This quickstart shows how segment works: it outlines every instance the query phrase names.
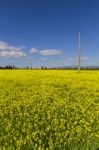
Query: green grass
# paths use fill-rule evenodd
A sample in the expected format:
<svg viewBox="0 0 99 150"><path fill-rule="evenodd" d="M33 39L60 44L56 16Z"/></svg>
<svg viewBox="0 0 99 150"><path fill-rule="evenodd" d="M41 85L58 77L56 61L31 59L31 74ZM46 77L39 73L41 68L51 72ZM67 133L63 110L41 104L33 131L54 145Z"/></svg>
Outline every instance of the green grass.
<svg viewBox="0 0 99 150"><path fill-rule="evenodd" d="M0 70L0 150L98 150L99 148L99 71L79 71L53 70Z"/></svg>

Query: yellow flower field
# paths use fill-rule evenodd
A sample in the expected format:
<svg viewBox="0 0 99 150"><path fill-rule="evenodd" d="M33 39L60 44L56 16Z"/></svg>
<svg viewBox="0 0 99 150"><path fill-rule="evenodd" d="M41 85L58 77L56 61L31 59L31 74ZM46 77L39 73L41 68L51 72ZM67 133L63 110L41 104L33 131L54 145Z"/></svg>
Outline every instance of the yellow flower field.
<svg viewBox="0 0 99 150"><path fill-rule="evenodd" d="M0 70L0 150L98 150L99 148L99 71L80 71L55 70Z"/></svg>

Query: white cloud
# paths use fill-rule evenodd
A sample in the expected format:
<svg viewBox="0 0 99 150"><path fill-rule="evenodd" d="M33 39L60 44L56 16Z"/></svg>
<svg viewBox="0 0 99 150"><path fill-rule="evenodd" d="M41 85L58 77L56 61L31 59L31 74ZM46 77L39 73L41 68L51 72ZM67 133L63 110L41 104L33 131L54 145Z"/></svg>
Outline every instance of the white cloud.
<svg viewBox="0 0 99 150"><path fill-rule="evenodd" d="M67 59L69 60L68 61L74 62L78 60L77 59L72 57L71 57Z"/></svg>
<svg viewBox="0 0 99 150"><path fill-rule="evenodd" d="M44 56L55 55L62 55L63 53L63 51L61 50L56 50L52 49L54 50L43 50L39 52L40 54Z"/></svg>
<svg viewBox="0 0 99 150"><path fill-rule="evenodd" d="M89 60L96 59L96 58L85 56L80 58L82 59L80 60L85 60L85 61ZM69 60L67 61L71 61L74 62L78 60L79 59L71 57L67 59Z"/></svg>
<svg viewBox="0 0 99 150"><path fill-rule="evenodd" d="M0 51L0 57L16 57L14 58L23 57L27 55L23 52L21 51L15 51L11 50L13 51Z"/></svg>
<svg viewBox="0 0 99 150"><path fill-rule="evenodd" d="M26 47L22 46L18 47L12 46L4 42L0 41L0 57L16 57L14 58L26 56L26 53L25 53L21 50Z"/></svg>
<svg viewBox="0 0 99 150"><path fill-rule="evenodd" d="M82 56L81 59L81 65L87 65L94 64L98 64L98 57L84 56ZM67 62L68 64L72 64L77 65L78 64L78 60L76 56L76 58L72 57L68 57L70 58L67 58Z"/></svg>
<svg viewBox="0 0 99 150"><path fill-rule="evenodd" d="M81 60L85 60L85 61L89 60L90 61L94 61L98 60L98 57L92 57L84 56L86 57L81 57Z"/></svg>
<svg viewBox="0 0 99 150"><path fill-rule="evenodd" d="M48 61L48 59L44 57L45 58L41 58L42 61Z"/></svg>
<svg viewBox="0 0 99 150"><path fill-rule="evenodd" d="M30 51L30 53L38 53L39 52L38 49L34 48L31 48Z"/></svg>
<svg viewBox="0 0 99 150"><path fill-rule="evenodd" d="M80 60L88 60L92 58L85 56L80 58L82 59Z"/></svg>
<svg viewBox="0 0 99 150"><path fill-rule="evenodd" d="M31 48L30 51L30 53L34 53L32 54L37 53L44 56L57 55L62 55L63 53L63 51L62 50L50 49L43 50L39 50L35 48Z"/></svg>
<svg viewBox="0 0 99 150"><path fill-rule="evenodd" d="M17 51L21 50L21 47L17 47L9 45L7 43L0 41L0 51L4 51L2 50L8 51L12 50Z"/></svg>

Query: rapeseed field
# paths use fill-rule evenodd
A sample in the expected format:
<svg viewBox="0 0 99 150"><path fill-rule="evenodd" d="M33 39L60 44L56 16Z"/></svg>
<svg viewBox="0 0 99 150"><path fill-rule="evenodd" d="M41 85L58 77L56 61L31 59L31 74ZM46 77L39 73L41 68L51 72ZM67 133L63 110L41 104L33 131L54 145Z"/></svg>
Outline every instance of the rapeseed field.
<svg viewBox="0 0 99 150"><path fill-rule="evenodd" d="M0 70L0 150L98 150L99 148L99 71L79 71L53 70Z"/></svg>

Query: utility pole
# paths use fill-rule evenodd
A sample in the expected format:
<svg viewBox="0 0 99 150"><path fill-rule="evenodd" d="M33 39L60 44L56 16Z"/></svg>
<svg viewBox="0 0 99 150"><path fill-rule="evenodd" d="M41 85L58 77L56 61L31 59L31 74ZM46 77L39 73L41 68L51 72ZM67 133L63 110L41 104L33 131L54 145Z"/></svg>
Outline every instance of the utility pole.
<svg viewBox="0 0 99 150"><path fill-rule="evenodd" d="M37 59L33 58L32 57L29 61L30 63L30 69L33 69L33 62L39 61Z"/></svg>
<svg viewBox="0 0 99 150"><path fill-rule="evenodd" d="M32 69L32 58L30 61L30 69Z"/></svg>
<svg viewBox="0 0 99 150"><path fill-rule="evenodd" d="M81 40L80 36L80 32L79 31L78 38L78 70L80 70L81 64L80 52L81 50L81 44L80 40Z"/></svg>

